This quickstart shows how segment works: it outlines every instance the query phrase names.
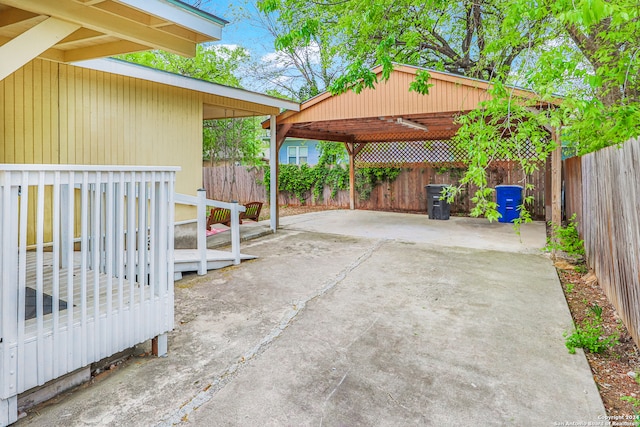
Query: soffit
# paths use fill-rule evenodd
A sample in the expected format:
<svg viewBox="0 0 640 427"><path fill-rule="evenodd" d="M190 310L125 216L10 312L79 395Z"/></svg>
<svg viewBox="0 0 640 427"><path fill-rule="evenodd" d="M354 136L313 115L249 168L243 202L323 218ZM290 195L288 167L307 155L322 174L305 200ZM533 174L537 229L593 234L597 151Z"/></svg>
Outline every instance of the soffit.
<svg viewBox="0 0 640 427"><path fill-rule="evenodd" d="M51 18L78 26L74 31L61 37L57 34L51 33L51 40L48 48L37 56L41 58L61 62L72 62L145 50L160 49L186 56L194 56L196 43L219 40L221 36L221 30L226 21L204 13L174 0L0 0L0 45L3 45L37 27Z"/></svg>

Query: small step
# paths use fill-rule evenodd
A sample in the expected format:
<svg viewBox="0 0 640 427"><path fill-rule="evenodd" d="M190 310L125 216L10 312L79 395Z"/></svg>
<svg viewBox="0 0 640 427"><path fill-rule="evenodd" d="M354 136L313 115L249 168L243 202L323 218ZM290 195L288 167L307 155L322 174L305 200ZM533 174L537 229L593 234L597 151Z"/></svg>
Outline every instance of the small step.
<svg viewBox="0 0 640 427"><path fill-rule="evenodd" d="M199 252L195 249L176 249L174 252L174 279L179 280L182 276L182 272L193 272L199 270L200 264ZM234 264L235 258L232 252L209 249L207 251L207 270L219 269L230 266ZM256 259L256 256L244 254L240 254L240 260Z"/></svg>

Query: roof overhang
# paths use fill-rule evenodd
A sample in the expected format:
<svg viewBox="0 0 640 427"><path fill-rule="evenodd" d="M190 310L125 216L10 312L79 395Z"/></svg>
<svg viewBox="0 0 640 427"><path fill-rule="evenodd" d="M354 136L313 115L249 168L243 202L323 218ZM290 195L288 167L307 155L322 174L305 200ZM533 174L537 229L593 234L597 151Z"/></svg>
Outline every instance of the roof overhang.
<svg viewBox="0 0 640 427"><path fill-rule="evenodd" d="M157 83L199 92L204 95L203 112L203 119L216 119L267 115L277 114L284 109L299 111L300 105L295 102L273 97L259 93L183 76L156 69L111 58L107 58L80 62L73 65L85 68ZM234 99L233 103L227 102Z"/></svg>
<svg viewBox="0 0 640 427"><path fill-rule="evenodd" d="M379 76L375 89L365 89L359 94L350 91L337 95L324 92L302 103L299 112L285 111L276 118L278 140L289 137L352 143L441 140L451 139L460 127L456 119L478 107L481 102L490 98L491 82L417 67L395 64L389 80L385 81L381 78L382 66L377 67L371 70ZM423 70L429 72L432 86L428 94L424 95L408 90L417 73ZM514 87L510 89L513 97L525 100L536 98L533 92ZM559 100L553 100L548 103L538 103L536 99L534 109L542 109L552 107ZM270 128L270 121L265 121L262 128Z"/></svg>
<svg viewBox="0 0 640 427"><path fill-rule="evenodd" d="M222 29L227 21L199 10L177 0L0 0L0 55L3 59L0 64L0 80L33 59L38 58L67 63L140 51L159 49L185 56L194 56L197 43L215 41L221 39Z"/></svg>

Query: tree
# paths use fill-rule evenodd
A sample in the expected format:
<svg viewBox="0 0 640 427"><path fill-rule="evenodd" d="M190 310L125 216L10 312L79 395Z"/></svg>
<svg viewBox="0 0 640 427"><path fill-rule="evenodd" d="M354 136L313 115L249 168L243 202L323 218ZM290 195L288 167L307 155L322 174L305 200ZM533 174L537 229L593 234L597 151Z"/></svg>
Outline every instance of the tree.
<svg viewBox="0 0 640 427"><path fill-rule="evenodd" d="M195 58L189 58L163 51L149 51L122 55L118 58L150 67L220 84L235 87L241 87L241 80L236 76L239 72L248 62L249 56L246 50L242 48L232 49L224 46L202 45L197 45Z"/></svg>
<svg viewBox="0 0 640 427"><path fill-rule="evenodd" d="M279 46L276 51L260 58L252 63L252 78L262 84L264 88L276 89L281 93L285 94L288 99L303 101L320 93L327 89L331 83L342 70L340 59L336 56L334 47L327 43L323 34L319 33L313 35L308 43L293 43L287 46ZM277 18L277 14L271 13L259 13L254 3L236 6L238 19L249 21L252 26L262 28L275 39L279 35L291 31L291 26Z"/></svg>
<svg viewBox="0 0 640 427"><path fill-rule="evenodd" d="M280 33L275 46L282 48L301 43L309 43L317 34L332 34L325 41L332 43L343 58L348 58L351 73L355 76L366 71L376 64L382 64L390 70L392 62L435 68L472 77L488 79L499 73L507 73L513 62L523 50L531 46L531 39L541 44L551 35L546 20L524 22L517 28L509 28L509 35L516 43L504 44L500 50L488 51L485 46L507 35L503 33L503 25L506 14L504 2L498 1L466 0L455 2L436 0L423 1L407 0L349 0L334 2L308 2L300 0L264 0L258 3L264 12L279 11L279 20L294 30Z"/></svg>
<svg viewBox="0 0 640 427"><path fill-rule="evenodd" d="M298 0L263 0L260 4L264 11L278 11L286 22L298 21L297 29L279 37L277 43L285 46L295 42L309 40L320 28L331 27L335 33L334 42L342 43L344 55L352 60L345 73L331 86L334 93L374 86L376 79L369 69L373 63L383 64L383 78L388 78L394 61L445 70L491 81L491 99L460 119L462 126L454 142L467 153L468 170L461 183L472 182L480 188L473 198L476 205L473 214L497 218L497 213L487 183L485 171L492 161L506 159L519 160L525 172L533 169L555 148L546 131L549 127L562 127L562 142L572 146L577 153L584 153L640 135L640 110L638 106L640 87L640 6L636 0L515 0L507 2L500 0L459 1L451 3L439 0L420 2L412 0L394 1L349 0L309 4ZM411 89L427 95L429 87L428 72L418 73ZM529 99L515 98L509 83L531 88L533 96ZM534 157L523 157L522 152L534 152Z"/></svg>

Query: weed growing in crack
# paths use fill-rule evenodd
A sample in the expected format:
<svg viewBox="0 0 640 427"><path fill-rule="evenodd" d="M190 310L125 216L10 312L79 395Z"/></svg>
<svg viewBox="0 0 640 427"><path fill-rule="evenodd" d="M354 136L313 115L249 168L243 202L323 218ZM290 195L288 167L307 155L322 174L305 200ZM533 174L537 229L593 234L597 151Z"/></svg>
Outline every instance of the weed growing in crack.
<svg viewBox="0 0 640 427"><path fill-rule="evenodd" d="M599 306L596 302L589 307L590 312L595 316L595 319L601 321L602 319L603 307Z"/></svg>

